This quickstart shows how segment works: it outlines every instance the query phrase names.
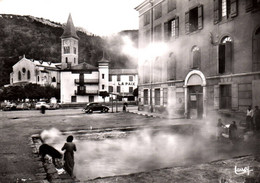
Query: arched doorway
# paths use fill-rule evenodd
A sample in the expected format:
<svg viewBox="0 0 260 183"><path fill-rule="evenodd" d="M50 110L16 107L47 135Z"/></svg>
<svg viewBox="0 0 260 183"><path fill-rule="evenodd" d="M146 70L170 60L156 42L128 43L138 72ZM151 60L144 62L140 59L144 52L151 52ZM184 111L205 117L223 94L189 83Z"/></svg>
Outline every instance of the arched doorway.
<svg viewBox="0 0 260 183"><path fill-rule="evenodd" d="M201 71L197 70L191 70L187 75L185 79L184 85L185 91L185 114L186 118L200 119L206 117L206 80L204 75Z"/></svg>

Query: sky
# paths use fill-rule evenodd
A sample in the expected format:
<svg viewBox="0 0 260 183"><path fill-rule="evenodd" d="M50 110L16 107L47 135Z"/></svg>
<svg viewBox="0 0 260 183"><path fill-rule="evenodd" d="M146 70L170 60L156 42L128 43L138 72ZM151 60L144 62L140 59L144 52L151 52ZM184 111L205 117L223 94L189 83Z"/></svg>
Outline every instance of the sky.
<svg viewBox="0 0 260 183"><path fill-rule="evenodd" d="M61 23L66 23L70 12L71 13L74 25L77 27L81 27L93 34L103 36L108 36L114 34L123 30L127 30L138 29L138 12L134 8L140 4L145 0L0 0L0 14L7 14L28 15L48 19L55 22Z"/></svg>

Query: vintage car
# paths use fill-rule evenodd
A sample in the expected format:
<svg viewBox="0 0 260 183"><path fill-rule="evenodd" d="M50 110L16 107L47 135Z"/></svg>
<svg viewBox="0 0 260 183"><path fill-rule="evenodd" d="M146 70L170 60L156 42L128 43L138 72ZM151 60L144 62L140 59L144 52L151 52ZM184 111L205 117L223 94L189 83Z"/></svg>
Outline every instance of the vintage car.
<svg viewBox="0 0 260 183"><path fill-rule="evenodd" d="M83 109L84 112L87 113L92 113L93 111L108 112L109 110L110 109L106 106L99 103L93 102L92 103L88 103Z"/></svg>
<svg viewBox="0 0 260 183"><path fill-rule="evenodd" d="M35 105L35 109L41 109L42 105L43 107L44 105L45 109L49 109L50 107L50 105L45 102L41 101L42 102L37 102Z"/></svg>

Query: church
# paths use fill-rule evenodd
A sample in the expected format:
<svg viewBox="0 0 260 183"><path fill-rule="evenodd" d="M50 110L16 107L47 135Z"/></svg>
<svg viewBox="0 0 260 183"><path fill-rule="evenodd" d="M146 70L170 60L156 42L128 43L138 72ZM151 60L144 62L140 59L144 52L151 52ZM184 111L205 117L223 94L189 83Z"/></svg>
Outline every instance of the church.
<svg viewBox="0 0 260 183"><path fill-rule="evenodd" d="M71 15L69 15L63 34L61 36L61 63L53 63L50 61L35 60L26 58L25 56L13 66L13 71L10 75L10 85L24 85L29 83L38 84L43 86L48 85L55 87L60 88L60 101L62 104L69 103L104 102L104 100L99 94L102 91L106 91L115 96L121 100L134 100L133 91L138 86L138 75L136 69L120 69L116 72L112 69L109 70L109 61L104 58L98 61L98 65L97 67L84 62L80 64L78 58L79 48L79 38L77 34L76 29L73 23ZM110 79L117 76L117 81L128 85L118 86ZM105 101L110 101L106 96ZM118 90L112 90L115 86Z"/></svg>

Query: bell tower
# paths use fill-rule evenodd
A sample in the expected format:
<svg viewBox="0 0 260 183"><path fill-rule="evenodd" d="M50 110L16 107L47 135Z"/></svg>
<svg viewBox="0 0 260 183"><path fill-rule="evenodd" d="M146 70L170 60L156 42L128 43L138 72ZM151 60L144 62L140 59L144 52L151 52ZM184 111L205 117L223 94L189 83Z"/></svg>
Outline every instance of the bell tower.
<svg viewBox="0 0 260 183"><path fill-rule="evenodd" d="M77 35L76 30L73 23L72 18L70 13L69 15L66 26L65 25L64 31L61 37L61 57L62 69L70 68L70 66L78 65L78 42L79 38Z"/></svg>

